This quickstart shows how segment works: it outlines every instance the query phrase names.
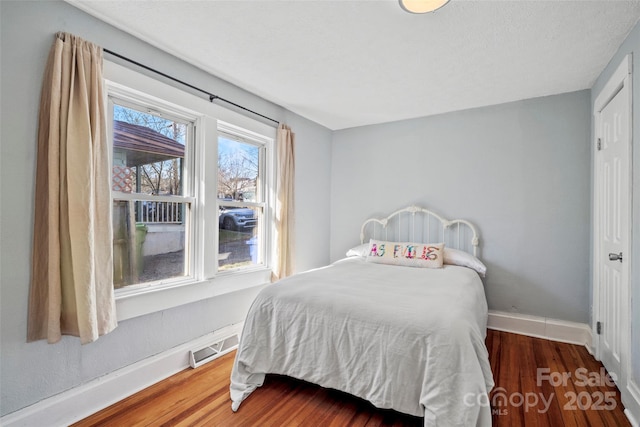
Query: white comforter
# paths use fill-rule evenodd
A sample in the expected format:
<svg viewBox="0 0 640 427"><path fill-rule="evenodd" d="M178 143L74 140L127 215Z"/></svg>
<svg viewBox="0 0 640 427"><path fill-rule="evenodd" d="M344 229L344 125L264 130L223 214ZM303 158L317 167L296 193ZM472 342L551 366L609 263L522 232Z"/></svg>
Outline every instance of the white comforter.
<svg viewBox="0 0 640 427"><path fill-rule="evenodd" d="M230 392L234 412L250 393L263 384L266 373L283 374L323 386L344 391L367 400L380 408L388 408L425 418L425 426L459 426L492 425L487 395L494 385L484 339L486 334L487 304L482 284L476 272L467 268L448 265L441 269L416 268L367 263L361 258L348 258L323 268L296 275L266 288L258 295L247 316L232 372Z"/></svg>

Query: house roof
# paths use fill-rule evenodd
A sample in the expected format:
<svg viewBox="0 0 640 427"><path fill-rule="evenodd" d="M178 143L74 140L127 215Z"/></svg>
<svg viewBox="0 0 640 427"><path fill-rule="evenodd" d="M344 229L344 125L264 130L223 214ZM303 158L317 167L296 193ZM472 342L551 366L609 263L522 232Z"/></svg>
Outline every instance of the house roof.
<svg viewBox="0 0 640 427"><path fill-rule="evenodd" d="M135 166L153 163L160 161L169 160L175 158L184 158L184 153L185 149L184 145L156 131L144 126L129 123L117 120L114 120L113 124L114 144L114 148L122 149L127 151L127 166Z"/></svg>

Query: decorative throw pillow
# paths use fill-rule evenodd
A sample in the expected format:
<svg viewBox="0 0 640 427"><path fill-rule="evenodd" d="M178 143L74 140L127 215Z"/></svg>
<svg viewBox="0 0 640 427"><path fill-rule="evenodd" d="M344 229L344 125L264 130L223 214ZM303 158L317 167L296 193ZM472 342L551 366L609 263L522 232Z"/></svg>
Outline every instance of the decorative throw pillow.
<svg viewBox="0 0 640 427"><path fill-rule="evenodd" d="M370 262L394 265L429 268L442 268L444 259L444 243L430 243L392 242L382 241L371 239L365 261Z"/></svg>

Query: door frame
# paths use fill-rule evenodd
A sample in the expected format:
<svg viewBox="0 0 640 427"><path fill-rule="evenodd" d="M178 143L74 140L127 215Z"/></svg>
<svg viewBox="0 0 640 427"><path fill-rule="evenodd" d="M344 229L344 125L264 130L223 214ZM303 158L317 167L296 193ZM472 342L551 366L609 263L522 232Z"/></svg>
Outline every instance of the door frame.
<svg viewBox="0 0 640 427"><path fill-rule="evenodd" d="M601 249L599 204L602 197L600 184L602 164L598 157L597 143L602 131L601 112L613 97L621 91L628 91L629 130L628 153L628 163L629 177L628 194L624 195L628 198L628 228L630 235L623 250L624 256L622 271L621 307L620 320L621 357L620 376L616 382L620 390L626 389L631 367L631 285L632 205L632 171L633 113L632 68L632 53L626 55L595 99L593 110L594 123L593 158L594 176L592 185L594 196L592 210L593 216L592 231L593 241L592 264L592 294L593 298L592 315L592 330L594 353L597 360L601 360L602 344L596 328L602 309L599 298L601 289L599 281L600 273L600 253Z"/></svg>

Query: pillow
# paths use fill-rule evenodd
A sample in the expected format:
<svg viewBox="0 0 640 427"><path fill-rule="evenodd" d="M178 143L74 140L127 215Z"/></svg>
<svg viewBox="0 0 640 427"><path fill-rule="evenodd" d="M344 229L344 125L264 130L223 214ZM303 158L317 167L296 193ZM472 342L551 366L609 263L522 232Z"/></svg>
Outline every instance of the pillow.
<svg viewBox="0 0 640 427"><path fill-rule="evenodd" d="M349 257L360 256L364 256L367 254L370 244L371 243L365 243L360 245L359 245L352 248L347 251L346 256Z"/></svg>
<svg viewBox="0 0 640 427"><path fill-rule="evenodd" d="M392 242L382 241L371 239L366 257L367 262L415 267L432 268L441 268L443 265L444 255L443 257L444 243L438 243L434 244L430 243Z"/></svg>
<svg viewBox="0 0 640 427"><path fill-rule="evenodd" d="M460 250L449 248L444 248L444 264L456 265L470 268L476 271L481 277L485 277L486 271L486 267L479 259L472 255L466 252Z"/></svg>

